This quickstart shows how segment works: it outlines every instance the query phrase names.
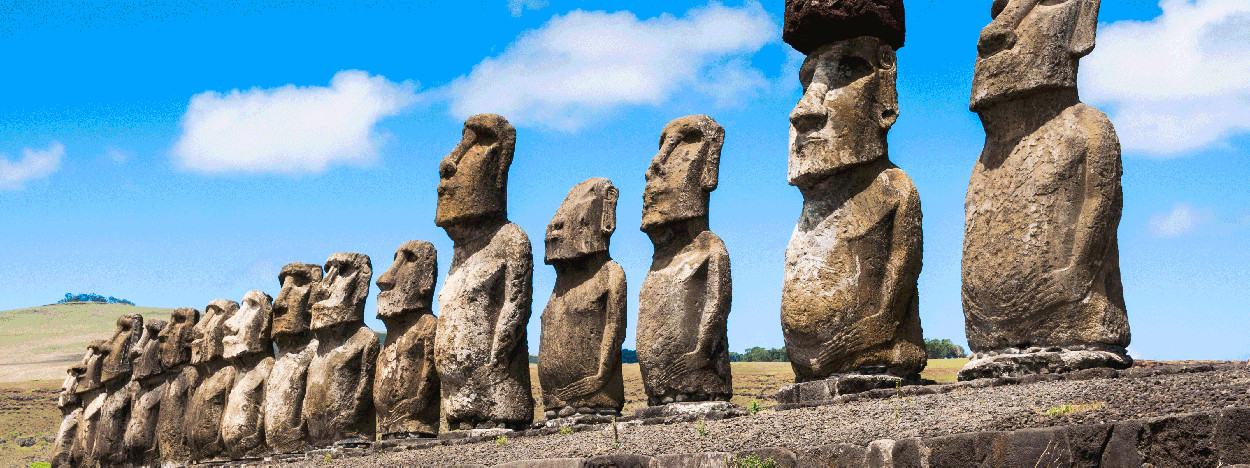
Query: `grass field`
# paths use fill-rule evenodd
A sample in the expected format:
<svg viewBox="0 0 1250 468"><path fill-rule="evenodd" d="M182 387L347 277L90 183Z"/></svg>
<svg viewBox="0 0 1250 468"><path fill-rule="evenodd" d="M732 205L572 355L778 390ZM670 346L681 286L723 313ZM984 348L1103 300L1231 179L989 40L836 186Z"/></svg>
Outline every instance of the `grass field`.
<svg viewBox="0 0 1250 468"><path fill-rule="evenodd" d="M63 380L66 369L81 358L90 340L108 338L114 330L117 316L130 313L140 313L146 318L168 319L171 309L137 307L121 304L72 303L50 305L16 310L0 311L0 382L22 382L36 380Z"/></svg>

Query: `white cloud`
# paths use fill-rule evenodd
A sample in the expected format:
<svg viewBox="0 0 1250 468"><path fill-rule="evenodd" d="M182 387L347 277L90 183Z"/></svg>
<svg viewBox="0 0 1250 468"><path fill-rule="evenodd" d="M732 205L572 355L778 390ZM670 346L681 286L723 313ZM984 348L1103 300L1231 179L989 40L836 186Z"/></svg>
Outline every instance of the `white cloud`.
<svg viewBox="0 0 1250 468"><path fill-rule="evenodd" d="M1162 157L1178 156L1223 143L1229 136L1250 131L1250 3L1245 0L1161 0L1162 15L1150 21L1121 21L1101 26L1095 52L1082 63L1081 94L1091 102L1109 106L1124 149Z"/></svg>
<svg viewBox="0 0 1250 468"><path fill-rule="evenodd" d="M233 90L226 94L208 91L193 96L182 120L182 132L171 151L180 167L201 173L320 173L335 164L366 165L376 160L383 137L375 128L380 119L399 114L417 101L416 84L409 81L398 83L357 70L344 70L334 75L329 87L288 85L270 89Z"/></svg>
<svg viewBox="0 0 1250 468"><path fill-rule="evenodd" d="M539 28L524 33L499 56L483 60L466 76L456 79L443 90L451 100L451 112L461 119L483 111L501 114L517 125L537 125L572 131L603 117L617 107L631 105L656 105L670 101L675 94L693 91L724 104L742 98L766 84L762 74L751 66L748 59L763 46L776 41L779 29L759 3L752 1L739 8L728 8L716 2L691 10L680 18L668 15L642 20L627 11L613 13L578 11L555 17Z"/></svg>
<svg viewBox="0 0 1250 468"><path fill-rule="evenodd" d="M39 150L28 148L22 149L22 159L18 161L10 161L8 154L0 153L0 190L22 190L27 182L46 177L57 171L60 167L61 160L65 153L65 148L61 143L53 141L47 149Z"/></svg>
<svg viewBox="0 0 1250 468"><path fill-rule="evenodd" d="M1190 205L1186 203L1177 203L1169 212L1155 214L1150 221L1151 234L1158 238L1175 238L1193 232L1198 226L1211 220L1213 216L1210 210L1196 210Z"/></svg>
<svg viewBox="0 0 1250 468"><path fill-rule="evenodd" d="M508 0L509 9L513 17L520 17L524 9L538 10L547 6L548 2L545 0Z"/></svg>
<svg viewBox="0 0 1250 468"><path fill-rule="evenodd" d="M126 150L116 147L110 147L105 148L105 157L120 165L124 165L130 160L134 158L135 154L133 151Z"/></svg>

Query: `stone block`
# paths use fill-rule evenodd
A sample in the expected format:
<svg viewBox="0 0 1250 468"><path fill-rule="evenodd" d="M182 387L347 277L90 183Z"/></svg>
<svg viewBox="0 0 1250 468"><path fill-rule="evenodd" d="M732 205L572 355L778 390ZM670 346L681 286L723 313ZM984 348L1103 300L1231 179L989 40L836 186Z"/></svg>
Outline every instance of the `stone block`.
<svg viewBox="0 0 1250 468"><path fill-rule="evenodd" d="M710 452L706 453L682 454L662 455L652 458L650 468L728 468L732 454L724 452Z"/></svg>
<svg viewBox="0 0 1250 468"><path fill-rule="evenodd" d="M740 451L733 454L731 466L742 466L742 461L753 457L762 462L767 466L772 466L775 468L794 468L800 466L797 453L789 449L774 447ZM772 465L767 464L771 459Z"/></svg>
<svg viewBox="0 0 1250 468"><path fill-rule="evenodd" d="M1145 439L1138 444L1143 454L1142 462L1162 466L1200 466L1213 465L1217 462L1213 442L1213 435L1216 419L1213 414L1186 414L1153 419L1145 423Z"/></svg>
<svg viewBox="0 0 1250 468"><path fill-rule="evenodd" d="M585 461L583 468L649 468L653 458L648 456L635 454L614 454L612 455L603 455L591 458Z"/></svg>
<svg viewBox="0 0 1250 468"><path fill-rule="evenodd" d="M1222 411L1216 424L1214 439L1214 446L1218 454L1218 463L1222 465L1229 464L1250 464L1250 409L1244 408L1235 408Z"/></svg>
<svg viewBox="0 0 1250 468"><path fill-rule="evenodd" d="M585 459L577 458L560 458L558 459L549 459L527 460L517 461L493 465L493 468L582 468Z"/></svg>
<svg viewBox="0 0 1250 468"><path fill-rule="evenodd" d="M848 444L832 444L805 449L798 452L798 466L814 466L836 468L862 467L865 463L866 449L860 446Z"/></svg>

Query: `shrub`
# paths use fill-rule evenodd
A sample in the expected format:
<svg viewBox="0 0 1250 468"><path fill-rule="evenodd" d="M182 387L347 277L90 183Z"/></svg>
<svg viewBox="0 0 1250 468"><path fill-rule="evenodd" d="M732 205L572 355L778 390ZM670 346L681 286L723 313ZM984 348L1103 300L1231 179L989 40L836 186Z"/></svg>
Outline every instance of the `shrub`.
<svg viewBox="0 0 1250 468"><path fill-rule="evenodd" d="M927 356L930 359L963 358L967 357L966 351L960 346L953 343L948 339L927 339L925 341Z"/></svg>

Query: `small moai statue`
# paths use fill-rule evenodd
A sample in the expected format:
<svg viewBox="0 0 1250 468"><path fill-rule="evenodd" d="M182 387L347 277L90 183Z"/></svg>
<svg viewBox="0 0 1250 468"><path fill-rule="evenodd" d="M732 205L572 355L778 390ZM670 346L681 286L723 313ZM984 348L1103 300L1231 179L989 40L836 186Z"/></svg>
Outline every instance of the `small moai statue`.
<svg viewBox="0 0 1250 468"><path fill-rule="evenodd" d="M75 391L82 407L77 422L77 429L71 446L68 466L78 467L94 463L93 450L97 424L99 420L99 414L108 395L101 384L101 377L104 358L103 349L106 345L105 340L95 340L89 343L87 356L84 356L83 371L75 385Z"/></svg>
<svg viewBox="0 0 1250 468"><path fill-rule="evenodd" d="M720 157L724 139L724 129L709 116L695 115L675 119L663 129L658 152L646 172L641 229L649 236L654 246L653 263L641 287L637 331L638 356L642 378L649 405L656 406L675 402L728 401L733 394L726 326L731 304L731 273L728 252L722 240L709 230L709 195L717 187Z"/></svg>
<svg viewBox="0 0 1250 468"><path fill-rule="evenodd" d="M79 382L82 381L89 361L94 354L94 350L89 348L79 363L67 368L67 375L58 398L58 408L63 415L62 422L58 430L50 462L53 467L72 467L71 458L74 443L82 413L82 401L78 389Z"/></svg>
<svg viewBox="0 0 1250 468"><path fill-rule="evenodd" d="M144 330L143 317L138 314L126 314L118 318L113 336L106 341L102 350L104 354L101 375L101 381L108 395L101 408L95 430L93 454L95 463L101 466L109 466L126 462L123 448L124 436L130 416L133 393L137 391L138 384L132 382L133 357L132 350L138 343Z"/></svg>
<svg viewBox="0 0 1250 468"><path fill-rule="evenodd" d="M125 463L135 465L151 465L159 463L159 455L156 439L156 434L160 404L169 374L165 373L161 360L159 335L169 323L163 320L146 320L143 325L143 331L138 342L131 350L133 365L130 387L131 403L131 413L123 438L122 453Z"/></svg>
<svg viewBox="0 0 1250 468"><path fill-rule="evenodd" d="M573 187L547 227L545 241L545 262L555 268L557 277L553 292L541 317L541 334L537 368L547 420L583 412L604 415L618 415L625 404L620 352L626 333L626 278L623 268L609 257L609 241L616 228L616 206L620 193L607 178L592 178Z"/></svg>
<svg viewBox="0 0 1250 468"><path fill-rule="evenodd" d="M191 364L195 366L200 378L185 411L185 431L192 461L209 461L222 458L225 447L220 433L228 395L234 385L238 370L224 356L225 323L241 308L237 302L224 299L215 299L206 306L205 314L195 328L195 336L192 346Z"/></svg>
<svg viewBox="0 0 1250 468"><path fill-rule="evenodd" d="M171 314L170 321L161 331L157 338L161 364L166 375L165 387L160 399L156 428L156 446L163 463L183 463L190 460L190 448L186 437L185 418L187 409L200 378L198 368L189 364L191 360L193 339L197 328L200 324L200 311L192 308L177 308Z"/></svg>
<svg viewBox="0 0 1250 468"><path fill-rule="evenodd" d="M434 364L434 345L438 320L432 313L433 298L437 275L437 253L433 244L423 241L410 241L401 245L394 256L394 263L376 282L379 289L377 318L386 324L387 334L378 358L373 395L377 413L378 435L382 439L437 436L440 423L440 398L438 374Z"/></svg>
<svg viewBox="0 0 1250 468"><path fill-rule="evenodd" d="M973 358L957 375L961 379L1073 371L1093 367L1127 368L1133 363L1126 351L1130 338L1119 265L1117 231L1123 204L1120 144L1110 120L1100 111L1078 100L1077 79L1079 60L1094 49L1100 0L1041 2L1030 0L994 0L991 9L992 20L980 33L969 109L979 115L986 133L985 146L973 169L965 202L965 231L962 264L962 299L967 335Z"/></svg>
<svg viewBox="0 0 1250 468"><path fill-rule="evenodd" d="M311 328L317 339L316 352L309 365L303 408L309 445L326 446L334 443L373 440L376 429L372 387L380 345L377 335L364 324L364 308L372 280L370 257L356 253L335 253L326 261L324 278L312 286Z"/></svg>
<svg viewBox="0 0 1250 468"><path fill-rule="evenodd" d="M515 128L499 115L479 114L466 120L461 141L439 166L440 178L435 224L443 228L454 242L454 253L447 280L439 294L440 312L435 351L444 411L450 430L507 428L521 429L533 422L533 411L526 328L531 315L533 262L531 242L523 230L507 219L507 182L516 142Z"/></svg>
<svg viewBox="0 0 1250 468"><path fill-rule="evenodd" d="M272 342L270 338L272 310L272 298L260 290L252 290L245 295L237 312L225 321L224 356L236 370L235 382L228 395L222 419L221 432L226 454L229 458L236 459L261 456L268 451L264 441L263 417L265 386L274 362Z"/></svg>
<svg viewBox="0 0 1250 468"><path fill-rule="evenodd" d="M784 39L807 57L798 74L805 93L791 113L788 183L800 189L805 202L786 252L781 310L782 331L797 383L832 378L852 379L867 376L875 385L892 387L907 381L917 381L927 361L919 314L918 285L922 254L921 206L917 189L907 174L889 160L886 136L899 115L896 87L896 49L903 45L904 12L902 0L874 0L854 2L830 2L818 0L786 0ZM874 385L857 385L853 388L871 389Z"/></svg>
<svg viewBox="0 0 1250 468"><path fill-rule="evenodd" d="M281 290L272 307L272 338L277 350L277 356L265 385L265 395L263 412L265 441L270 450L276 453L289 453L301 451L306 447L307 434L302 411L309 366L316 352L317 344L310 329L312 304L309 300L313 285L321 281L323 273L321 264L295 263L286 264L279 273Z"/></svg>

